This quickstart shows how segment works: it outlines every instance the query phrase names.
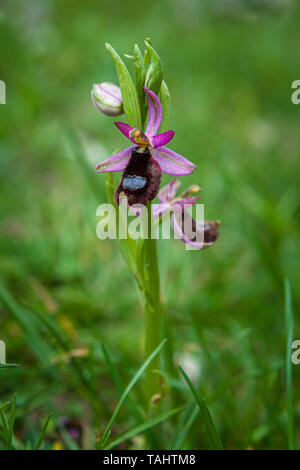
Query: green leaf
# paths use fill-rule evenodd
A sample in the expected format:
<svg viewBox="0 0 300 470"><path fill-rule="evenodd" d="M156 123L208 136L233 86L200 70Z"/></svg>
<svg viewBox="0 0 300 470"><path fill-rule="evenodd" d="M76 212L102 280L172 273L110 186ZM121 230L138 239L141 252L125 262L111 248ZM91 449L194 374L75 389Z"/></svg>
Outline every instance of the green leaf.
<svg viewBox="0 0 300 470"><path fill-rule="evenodd" d="M160 93L159 91L159 96L163 109L163 119L160 128L160 132L164 132L170 129L170 95L168 87L165 81L163 80L161 84Z"/></svg>
<svg viewBox="0 0 300 470"><path fill-rule="evenodd" d="M137 44L134 44L135 69L136 71L136 88L140 106L142 123L142 128L143 128L147 113L146 99L144 90L145 74L145 70L143 57L141 52Z"/></svg>
<svg viewBox="0 0 300 470"><path fill-rule="evenodd" d="M123 101L123 105L126 116L129 124L133 127L141 129L142 125L141 120L141 115L140 111L139 102L136 90L128 70L121 58L115 50L109 43L105 43L106 48L110 52L115 63L116 68Z"/></svg>
<svg viewBox="0 0 300 470"><path fill-rule="evenodd" d="M17 394L15 393L11 402L8 401L3 404L0 409L0 419L2 423L3 432L2 439L4 440L5 444L7 450L11 450L13 447L13 431L16 412L16 396ZM8 405L10 405L10 409L8 421L5 415L4 410Z"/></svg>
<svg viewBox="0 0 300 470"><path fill-rule="evenodd" d="M131 55L127 54L124 54L124 58L125 57L130 60L133 61L135 61L135 57Z"/></svg>
<svg viewBox="0 0 300 470"><path fill-rule="evenodd" d="M127 396L131 390L147 368L152 361L159 353L166 341L165 338L159 345L149 356L144 362L132 379L126 388L121 397L104 432L100 443L101 445L105 442L120 409Z"/></svg>
<svg viewBox="0 0 300 470"><path fill-rule="evenodd" d="M287 399L288 421L288 445L290 450L293 450L295 448L294 439L294 429L293 418L294 414L293 407L292 380L292 366L291 355L293 339L294 331L294 319L292 305L292 297L290 285L289 281L286 279L284 284L285 302L285 319L286 341L286 363L285 367L286 373L286 389Z"/></svg>
<svg viewBox="0 0 300 470"><path fill-rule="evenodd" d="M145 86L156 94L158 94L159 90L160 90L163 77L163 69L160 57L158 55L148 41L145 41L146 51L150 59L150 63L147 69L145 80Z"/></svg>
<svg viewBox="0 0 300 470"><path fill-rule="evenodd" d="M47 418L42 428L40 435L34 448L34 450L38 450L41 446L43 442L48 425L53 415L52 412L51 412Z"/></svg>
<svg viewBox="0 0 300 470"><path fill-rule="evenodd" d="M148 49L146 48L144 52L144 65L147 65L150 61L150 57ZM150 45L152 46L152 43L151 38L147 37L149 38L145 38L145 42L146 42Z"/></svg>
<svg viewBox="0 0 300 470"><path fill-rule="evenodd" d="M185 406L181 406L174 409L167 411L152 418L146 422L139 425L126 432L109 443L109 445L105 447L106 451L112 449L126 440L130 439L136 435L141 433L166 420L181 411Z"/></svg>
<svg viewBox="0 0 300 470"><path fill-rule="evenodd" d="M211 443L213 449L218 450L222 450L223 446L215 425L213 421L212 417L203 397L197 392L189 378L184 371L179 365L178 367L188 385L199 407L203 420L205 426Z"/></svg>

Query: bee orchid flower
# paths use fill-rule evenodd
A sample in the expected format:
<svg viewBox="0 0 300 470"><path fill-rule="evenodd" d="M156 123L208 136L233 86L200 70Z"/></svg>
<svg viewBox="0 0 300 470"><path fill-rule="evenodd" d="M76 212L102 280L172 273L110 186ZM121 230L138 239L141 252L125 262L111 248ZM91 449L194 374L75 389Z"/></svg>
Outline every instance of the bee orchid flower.
<svg viewBox="0 0 300 470"><path fill-rule="evenodd" d="M202 190L197 186L191 186L180 195L176 196L179 187L181 183L176 177L172 182L162 188L158 194L159 204L153 206L153 216L156 217L170 211L172 215L171 223L176 237L180 239L186 244L190 245L196 249L200 249L208 247L214 244L219 234L218 228L221 222L217 221L196 221L189 213L187 209L195 204L201 198L196 193Z"/></svg>
<svg viewBox="0 0 300 470"><path fill-rule="evenodd" d="M162 121L163 115L162 106L158 97L154 92L144 87L148 103L148 121L145 133L125 123L119 122L115 122L116 127L132 142L132 145L101 162L96 167L97 173L112 172L122 172L122 178L115 195L116 202L118 205L121 193L127 197L129 205L138 204L145 205L148 200L153 200L159 190L162 172L173 175L185 175L192 174L196 167L194 164L181 155L166 147L176 133L172 130L157 134Z"/></svg>

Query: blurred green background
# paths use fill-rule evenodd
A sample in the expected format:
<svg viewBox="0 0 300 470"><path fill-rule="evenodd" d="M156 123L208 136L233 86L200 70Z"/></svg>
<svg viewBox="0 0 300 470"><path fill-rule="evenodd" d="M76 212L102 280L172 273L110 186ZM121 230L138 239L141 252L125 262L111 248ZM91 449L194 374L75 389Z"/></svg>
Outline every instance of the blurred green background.
<svg viewBox="0 0 300 470"><path fill-rule="evenodd" d="M7 362L22 364L20 368L0 370L0 395L2 403L18 391L15 442L33 442L50 410L55 412L44 446L68 448L61 418L77 425L80 434L77 441L82 448L92 448L96 430L102 431L120 395L114 383L100 344L103 338L125 385L142 362L144 317L137 290L114 241L99 241L96 237L96 206L105 201L105 175L94 175L94 165L127 143L108 118L96 111L90 101L91 84L117 80L113 63L103 44L108 40L120 54L130 53L136 41L142 48L144 37L150 37L164 64L164 77L172 94L171 127L177 132L171 147L199 165L193 176L181 178L183 187L196 183L202 187L206 219L221 219L221 235L214 247L204 252L186 251L179 240L158 242L164 302L173 324L175 362L183 363L207 398L225 448L287 448L287 405L285 382L284 278L291 281L295 319L295 339L300 339L299 307L299 151L300 145L299 120L300 106L291 104L291 82L300 78L299 31L300 10L298 1L221 0L207 1L193 0L131 1L3 0L0 9L0 79L6 82L6 105L0 105L0 338L6 342ZM181 446L185 448L209 448L208 438L198 417ZM299 421L300 415L300 367L293 366L293 379L296 446L300 445ZM122 409L113 432L121 433L135 424L126 407ZM125 442L120 448L136 448L146 446L143 435ZM166 424L164 446L170 446L173 422ZM175 385L186 401L188 394L179 378ZM138 388L133 399L139 403ZM164 175L163 182L172 178Z"/></svg>

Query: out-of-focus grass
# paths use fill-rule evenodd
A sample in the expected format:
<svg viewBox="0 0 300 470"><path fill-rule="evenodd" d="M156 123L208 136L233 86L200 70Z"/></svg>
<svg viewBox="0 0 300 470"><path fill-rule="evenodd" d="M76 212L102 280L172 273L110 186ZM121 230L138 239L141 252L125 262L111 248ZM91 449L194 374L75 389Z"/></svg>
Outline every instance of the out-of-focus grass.
<svg viewBox="0 0 300 470"><path fill-rule="evenodd" d="M291 105L291 82L299 78L299 6L296 2L188 1L136 2L80 1L10 1L2 2L0 10L1 64L0 78L7 83L7 104L0 107L0 262L1 288L0 335L7 343L7 360L23 367L1 369L0 394L3 403L18 392L15 424L16 442L29 441L35 446L49 412L79 424L80 434L76 446L93 447L96 429L103 431L121 395L100 345L103 338L122 382L127 385L143 361L143 314L134 284L113 241L98 241L95 234L97 204L106 201L104 176L93 174L94 164L126 144L111 122L92 107L89 94L92 83L116 78L111 58L103 46L107 40L121 52L130 52L131 44L150 36L161 57L172 98L171 125L177 131L171 147L200 165L193 177L182 177L183 185L200 184L207 218L222 220L221 237L213 248L204 252L187 252L179 241L160 241L159 246L164 301L173 325L175 362L186 361L182 366L190 379L192 369L213 414L224 448L287 448L287 405L285 389L285 343L283 278L290 278L295 315L295 339L300 333L297 315L300 299L299 286L299 106ZM172 433L177 429L187 430L183 448L208 448L209 440L192 404L192 397L178 375L168 383L189 405L183 417L174 417L164 423L165 446L177 443ZM121 435L138 424L125 406L116 420L112 435ZM70 141L70 125L80 137L90 171L77 159ZM48 448L61 439L67 445L55 421L50 420L44 445ZM299 396L294 392L295 446L299 447ZM138 436L121 444L126 447L144 447L143 437ZM131 398L140 409L141 389L137 387ZM294 366L293 388L300 389L299 370Z"/></svg>

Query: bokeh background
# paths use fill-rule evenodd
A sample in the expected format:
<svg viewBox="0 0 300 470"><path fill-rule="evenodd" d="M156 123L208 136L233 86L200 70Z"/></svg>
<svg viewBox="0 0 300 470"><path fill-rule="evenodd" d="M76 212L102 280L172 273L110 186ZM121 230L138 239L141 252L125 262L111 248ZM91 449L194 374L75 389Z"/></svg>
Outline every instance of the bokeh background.
<svg viewBox="0 0 300 470"><path fill-rule="evenodd" d="M171 93L171 127L177 131L171 147L200 165L193 176L182 178L182 185L199 184L203 189L206 218L222 220L221 235L214 247L204 252L186 251L180 240L158 242L164 301L173 325L175 363L181 362L206 397L226 449L287 448L287 400L285 384L285 328L284 279L290 280L295 321L295 339L300 339L299 308L299 151L300 145L299 122L300 106L291 104L291 82L300 78L299 33L300 3L290 0L163 0L159 2L75 0L2 0L0 8L0 79L6 81L6 104L0 107L0 338L6 342L7 362L21 364L21 368L1 369L0 396L2 404L18 391L15 445L34 442L49 411L55 415L48 429L44 448L93 447L97 430L101 433L120 395L100 345L104 338L112 361L126 385L143 360L144 314L137 290L114 241L99 241L96 237L96 206L105 201L105 176L93 174L95 164L126 143L109 118L94 110L90 98L91 85L103 81L117 81L114 65L103 43L108 40L120 54L131 53L132 45L150 37L163 62L165 77ZM199 417L182 443L182 448L209 448L209 442ZM294 411L296 444L299 446L300 366L293 366ZM123 406L113 432L119 433L133 426L133 419L127 408ZM123 443L120 449L146 447L143 434ZM170 446L175 422L166 424L164 446ZM180 377L174 384L185 401L189 395ZM74 442L66 438L66 427L76 428ZM139 403L138 386L132 396Z"/></svg>

